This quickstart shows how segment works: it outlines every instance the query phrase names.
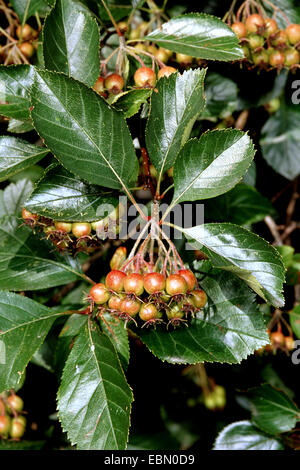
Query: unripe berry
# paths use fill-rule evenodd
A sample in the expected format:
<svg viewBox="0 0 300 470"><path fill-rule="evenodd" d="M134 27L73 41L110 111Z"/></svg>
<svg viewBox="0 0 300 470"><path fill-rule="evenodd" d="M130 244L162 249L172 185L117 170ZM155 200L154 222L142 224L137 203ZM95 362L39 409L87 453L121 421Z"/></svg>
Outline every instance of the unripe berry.
<svg viewBox="0 0 300 470"><path fill-rule="evenodd" d="M264 36L268 38L269 37L274 34L278 31L278 25L275 19L271 18L266 18L265 21L265 31Z"/></svg>
<svg viewBox="0 0 300 470"><path fill-rule="evenodd" d="M290 24L286 29L287 38L292 45L298 44L296 43L300 42L300 25L298 24Z"/></svg>
<svg viewBox="0 0 300 470"><path fill-rule="evenodd" d="M158 73L158 79L162 78L163 77L169 77L172 73L176 73L177 71L178 70L173 67L169 66L164 66L166 67L161 68Z"/></svg>
<svg viewBox="0 0 300 470"><path fill-rule="evenodd" d="M158 50L155 45L151 44L147 47L147 51L151 54L155 56L156 56L156 54Z"/></svg>
<svg viewBox="0 0 300 470"><path fill-rule="evenodd" d="M124 21L120 21L118 24L118 26L119 28L122 33L126 32L128 28L128 24Z"/></svg>
<svg viewBox="0 0 300 470"><path fill-rule="evenodd" d="M18 26L16 30L16 35L19 39L22 38L22 40L27 41L37 36L37 31L34 30L30 25L26 24L24 24L23 29L21 25Z"/></svg>
<svg viewBox="0 0 300 470"><path fill-rule="evenodd" d="M26 58L30 58L34 55L35 51L35 50L31 43L27 42L22 42L24 43L18 44L18 47L19 49Z"/></svg>
<svg viewBox="0 0 300 470"><path fill-rule="evenodd" d="M113 310L121 311L121 303L124 297L119 295L112 295L109 299L108 303L108 307Z"/></svg>
<svg viewBox="0 0 300 470"><path fill-rule="evenodd" d="M269 57L269 64L273 67L281 67L284 65L285 61L285 55L281 52L279 51L275 51L271 53Z"/></svg>
<svg viewBox="0 0 300 470"><path fill-rule="evenodd" d="M169 320L181 319L184 317L184 313L181 309L181 305L180 304L178 305L176 304L166 311L167 316Z"/></svg>
<svg viewBox="0 0 300 470"><path fill-rule="evenodd" d="M62 222L57 221L56 223L55 221L55 226L56 230L66 233L70 233L72 230L72 223Z"/></svg>
<svg viewBox="0 0 300 470"><path fill-rule="evenodd" d="M127 250L126 247L118 247L111 259L110 264L110 268L113 270L119 269L122 265L126 259L127 254Z"/></svg>
<svg viewBox="0 0 300 470"><path fill-rule="evenodd" d="M295 347L295 342L293 337L292 336L288 336L286 337L285 338L285 346L288 351L292 351Z"/></svg>
<svg viewBox="0 0 300 470"><path fill-rule="evenodd" d="M91 232L91 224L89 223L81 222L77 222L72 224L72 231L73 235L77 238L89 236Z"/></svg>
<svg viewBox="0 0 300 470"><path fill-rule="evenodd" d="M157 309L154 304L150 303L148 304L146 304L142 305L142 306L139 313L139 317L145 322L157 319L159 319L161 316L160 312Z"/></svg>
<svg viewBox="0 0 300 470"><path fill-rule="evenodd" d="M249 36L249 45L252 49L256 49L262 47L264 44L264 39L262 36L255 34L253 34Z"/></svg>
<svg viewBox="0 0 300 470"><path fill-rule="evenodd" d="M0 436L7 436L7 435L9 432L11 425L11 421L9 417L10 416L5 415L1 415L0 418Z"/></svg>
<svg viewBox="0 0 300 470"><path fill-rule="evenodd" d="M247 32L250 33L256 33L261 29L264 27L265 23L264 19L261 15L257 14L251 14L247 19L245 24Z"/></svg>
<svg viewBox="0 0 300 470"><path fill-rule="evenodd" d="M105 88L111 93L116 95L120 93L124 87L124 81L122 77L118 74L114 73L105 78Z"/></svg>
<svg viewBox="0 0 300 470"><path fill-rule="evenodd" d="M123 272L118 270L113 270L108 273L106 277L105 284L108 289L117 293L121 293L124 289L124 281L127 275Z"/></svg>
<svg viewBox="0 0 300 470"><path fill-rule="evenodd" d="M13 418L11 422L10 434L11 438L17 439L21 438L24 434L25 432L25 428L24 419L20 419L25 417L19 417Z"/></svg>
<svg viewBox="0 0 300 470"><path fill-rule="evenodd" d="M288 38L287 34L285 30L280 30L273 36L275 37L271 37L271 42L273 46L278 47L276 46L283 47L287 47Z"/></svg>
<svg viewBox="0 0 300 470"><path fill-rule="evenodd" d="M155 72L151 69L147 67L141 67L136 70L136 71L134 75L134 81L137 87L154 87L156 82L156 77Z"/></svg>
<svg viewBox="0 0 300 470"><path fill-rule="evenodd" d="M142 275L138 273L131 273L126 276L124 280L124 289L126 293L130 293L139 296L143 293L144 289L144 284Z"/></svg>
<svg viewBox="0 0 300 470"><path fill-rule="evenodd" d="M21 397L17 395L13 394L9 396L6 401L10 409L14 410L18 413L20 413L23 409L24 403Z"/></svg>
<svg viewBox="0 0 300 470"><path fill-rule="evenodd" d="M241 22L236 22L231 25L232 30L233 30L239 39L243 38L245 37L247 33L246 26Z"/></svg>
<svg viewBox="0 0 300 470"><path fill-rule="evenodd" d="M93 286L90 290L89 294L92 300L98 305L100 305L106 303L109 299L110 295L106 287L103 283L98 283Z"/></svg>
<svg viewBox="0 0 300 470"><path fill-rule="evenodd" d="M265 109L271 114L272 114L278 111L280 107L280 99L278 98L274 98L264 105Z"/></svg>
<svg viewBox="0 0 300 470"><path fill-rule="evenodd" d="M167 62L169 58L169 54L168 53L165 49L161 48L160 48L156 51L155 55L156 59L157 59L162 62L165 63Z"/></svg>
<svg viewBox="0 0 300 470"><path fill-rule="evenodd" d="M166 280L164 275L160 273L149 273L144 275L144 280L143 278L144 283L144 287L147 293L149 294L153 294L158 293L164 290L166 284Z"/></svg>
<svg viewBox="0 0 300 470"><path fill-rule="evenodd" d="M207 301L207 296L205 292L203 290L199 289L198 290L194 290L192 293L192 297L193 301L195 307L199 309L203 308L206 305Z"/></svg>
<svg viewBox="0 0 300 470"><path fill-rule="evenodd" d="M172 274L167 278L166 283L166 292L170 295L172 296L181 294L185 294L187 291L187 284L185 280L181 275L177 274Z"/></svg>
<svg viewBox="0 0 300 470"><path fill-rule="evenodd" d="M139 300L135 299L126 298L122 300L120 304L120 310L130 316L135 316L139 312L141 307L141 303Z"/></svg>
<svg viewBox="0 0 300 470"><path fill-rule="evenodd" d="M181 269L183 270L179 270L179 275L181 275L185 280L187 284L187 290L188 292L193 290L195 288L196 282L196 278L192 271L191 271L187 269Z"/></svg>
<svg viewBox="0 0 300 470"><path fill-rule="evenodd" d="M285 57L285 65L289 67L294 65L299 64L300 60L300 55L298 51L296 49L292 48L290 49L289 49L284 53Z"/></svg>
<svg viewBox="0 0 300 470"><path fill-rule="evenodd" d="M258 52L253 54L252 59L254 64L258 66L268 64L269 62L269 56L266 50L264 49L262 49L262 50Z"/></svg>
<svg viewBox="0 0 300 470"><path fill-rule="evenodd" d="M189 65L192 64L193 61L193 57L185 54L180 53L176 53L176 59L177 63L185 65Z"/></svg>
<svg viewBox="0 0 300 470"><path fill-rule="evenodd" d="M147 46L146 46L142 43L138 43L133 47L139 52L147 52L148 49Z"/></svg>

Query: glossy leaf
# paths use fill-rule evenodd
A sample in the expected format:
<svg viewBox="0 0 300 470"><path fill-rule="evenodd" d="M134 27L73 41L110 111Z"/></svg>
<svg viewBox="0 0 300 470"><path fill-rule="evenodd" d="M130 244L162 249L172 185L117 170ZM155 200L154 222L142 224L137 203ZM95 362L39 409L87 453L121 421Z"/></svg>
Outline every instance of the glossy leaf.
<svg viewBox="0 0 300 470"><path fill-rule="evenodd" d="M96 20L90 11L82 4L73 0L56 0L55 6L47 17L43 29L43 48L45 67L49 70L65 73L90 86L94 85L99 75L100 66L99 53L100 42L99 29Z"/></svg>
<svg viewBox="0 0 300 470"><path fill-rule="evenodd" d="M295 23L300 24L300 7L297 0L274 0L273 3L278 8L276 12L276 20L280 28L284 29L287 23L286 18L288 18L291 23ZM271 15L275 12L270 5L266 4L266 11Z"/></svg>
<svg viewBox="0 0 300 470"><path fill-rule="evenodd" d="M11 5L12 3L13 8L18 15L21 21L26 23L26 20L37 13L42 17L46 15L49 10L49 6L46 0L11 0Z"/></svg>
<svg viewBox="0 0 300 470"><path fill-rule="evenodd" d="M94 185L89 185L81 181L68 171L59 165L51 165L47 170L43 177L37 184L29 199L25 204L26 208L32 212L57 220L68 221L95 221L103 218L109 208L111 213L119 203L119 199L113 192Z"/></svg>
<svg viewBox="0 0 300 470"><path fill-rule="evenodd" d="M275 115L270 117L262 129L260 144L262 149L263 156L269 165L278 173L291 181L300 174L300 155L299 151L300 139L300 132L298 123L300 119L300 109L299 105L289 105L282 101L281 106Z"/></svg>
<svg viewBox="0 0 300 470"><path fill-rule="evenodd" d="M154 31L144 38L156 43L160 46L175 52L181 53L204 59L228 61L244 58L236 36L230 28L218 18L210 15L194 13L184 15L178 16L163 24L161 28Z"/></svg>
<svg viewBox="0 0 300 470"><path fill-rule="evenodd" d="M15 174L36 163L44 157L49 151L45 148L30 144L23 139L7 136L0 136L0 181L3 181Z"/></svg>
<svg viewBox="0 0 300 470"><path fill-rule="evenodd" d="M184 201L192 201L211 198L217 196L226 192L238 183L246 172L254 156L255 152L253 144L249 136L241 131L229 129L231 130L211 131L204 134L198 139L193 139L187 142L182 149L179 154L174 167L174 195L172 204L176 204Z"/></svg>
<svg viewBox="0 0 300 470"><path fill-rule="evenodd" d="M205 215L206 219L229 222L240 225L248 225L262 221L266 215L276 216L276 212L269 200L261 195L254 187L241 183L230 191L223 195L205 202Z"/></svg>
<svg viewBox="0 0 300 470"><path fill-rule="evenodd" d="M63 427L72 443L82 450L110 450L125 449L128 437L129 419L132 396L131 391L126 381L115 349L109 338L89 323L82 328L67 360L62 377L61 385L58 392L58 403L59 417Z"/></svg>
<svg viewBox="0 0 300 470"><path fill-rule="evenodd" d="M284 450L284 446L281 440L265 434L258 429L249 421L239 421L226 426L219 434L214 445L214 450Z"/></svg>
<svg viewBox="0 0 300 470"><path fill-rule="evenodd" d="M33 355L43 342L51 326L56 318L62 314L54 313L48 308L26 297L12 293L0 291L0 340L5 344L5 361L0 362L0 393L6 390L16 387L21 379L26 366Z"/></svg>
<svg viewBox="0 0 300 470"><path fill-rule="evenodd" d="M29 132L33 130L34 130L34 128L31 120L29 119L22 121L15 119L10 119L8 124L7 131L11 133L18 133L16 134Z"/></svg>
<svg viewBox="0 0 300 470"><path fill-rule="evenodd" d="M290 398L283 391L273 388L270 384L265 384L250 391L250 397L252 417L252 422L263 431L275 435L289 431L295 427L296 422L300 420L300 411Z"/></svg>
<svg viewBox="0 0 300 470"><path fill-rule="evenodd" d="M255 234L239 226L227 223L212 223L185 229L181 229L187 238L193 242L192 246L196 249L200 249L208 255L213 265L222 269L233 272L242 279L259 295L272 304L279 307L284 305L284 301L282 293L285 269L281 258L276 249L261 238Z"/></svg>
<svg viewBox="0 0 300 470"><path fill-rule="evenodd" d="M296 336L296 337L300 339L300 304L299 304L291 310L290 315L290 324L294 333Z"/></svg>
<svg viewBox="0 0 300 470"><path fill-rule="evenodd" d="M12 183L8 185L5 189L0 191L0 218L6 215L20 215L22 207L24 206L24 203L32 191L33 187L32 182L26 179L22 179L16 183Z"/></svg>
<svg viewBox="0 0 300 470"><path fill-rule="evenodd" d="M102 330L106 333L115 347L119 357L122 367L126 370L128 366L130 354L129 347L128 332L126 328L124 328L124 323L118 319L114 318L109 314L105 314L101 320L101 326Z"/></svg>
<svg viewBox="0 0 300 470"><path fill-rule="evenodd" d="M25 120L29 118L30 98L30 90L33 82L34 74L34 70L32 66L24 65L6 66L0 65L0 115L20 120Z"/></svg>
<svg viewBox="0 0 300 470"><path fill-rule="evenodd" d="M173 166L180 149L188 139L195 121L203 109L205 104L204 91L204 81L206 70L197 69L186 71L181 75L177 73L171 74L168 78L164 77L159 80L156 87L157 91L154 92L151 97L151 110L146 129L146 143L150 158L160 175Z"/></svg>
<svg viewBox="0 0 300 470"><path fill-rule="evenodd" d="M217 73L208 73L205 82L206 106L200 119L223 118L231 115L237 109L238 89L236 83L230 79Z"/></svg>
<svg viewBox="0 0 300 470"><path fill-rule="evenodd" d="M196 318L191 321L188 327L184 326L178 327L175 331L167 330L165 326L154 329L143 329L136 332L152 353L162 360L172 363L186 363L195 364L199 362L215 362L238 363L256 350L269 342L265 324L255 304L255 296L245 284L232 274L217 270L213 270L199 283L208 295L208 304L205 308L205 314L199 313Z"/></svg>
<svg viewBox="0 0 300 470"><path fill-rule="evenodd" d="M33 234L32 230L22 224L22 219L11 216L5 216L0 219L0 283L1 289L18 291L44 289L65 284L77 280L81 277L80 267L77 261L50 250L50 246L45 240L39 240L37 236Z"/></svg>
<svg viewBox="0 0 300 470"><path fill-rule="evenodd" d="M152 93L152 89L138 89L134 90L127 91L116 96L115 100L112 103L113 107L121 111L125 114L126 118L129 118L138 113L142 104L146 103L148 98Z"/></svg>
<svg viewBox="0 0 300 470"><path fill-rule="evenodd" d="M111 108L103 99L84 85L63 75L47 71L38 71L32 91L32 101L33 107L32 116L36 129L52 152L68 170L91 183L115 189L119 189L130 184L131 181L137 178L138 164L131 137L124 118L122 114Z"/></svg>
<svg viewBox="0 0 300 470"><path fill-rule="evenodd" d="M125 16L129 15L131 12L132 7L131 2L130 0L106 0L106 4L114 18L117 21ZM102 21L111 23L110 17L109 16L101 1L96 3L98 4L99 16Z"/></svg>

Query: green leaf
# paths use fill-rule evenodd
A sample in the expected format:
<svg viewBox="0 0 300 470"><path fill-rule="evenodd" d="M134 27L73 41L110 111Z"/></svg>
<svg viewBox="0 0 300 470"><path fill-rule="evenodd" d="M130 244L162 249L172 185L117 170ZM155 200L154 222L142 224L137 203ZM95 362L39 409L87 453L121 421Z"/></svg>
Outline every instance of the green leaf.
<svg viewBox="0 0 300 470"><path fill-rule="evenodd" d="M7 131L11 133L18 133L16 134L22 133L26 133L31 131L35 129L34 128L31 120L29 119L25 121L22 121L14 119L10 119L8 123Z"/></svg>
<svg viewBox="0 0 300 470"><path fill-rule="evenodd" d="M116 96L116 97L112 103L113 107L123 112L126 118L130 118L137 113L142 105L147 102L147 100L152 93L152 89L137 89L128 91L127 91Z"/></svg>
<svg viewBox="0 0 300 470"><path fill-rule="evenodd" d="M178 73L171 74L168 78L164 77L159 80L156 87L157 91L153 92L151 99L151 110L146 129L146 143L150 159L160 174L160 180L163 173L172 167L181 148L188 139L195 121L203 109L205 104L204 91L204 81L206 69L187 70L181 75Z"/></svg>
<svg viewBox="0 0 300 470"><path fill-rule="evenodd" d="M34 190L25 205L27 209L33 212L56 220L69 221L84 221L89 222L101 219L105 217L105 210L113 211L119 204L119 200L116 194L112 192L95 185L89 185L81 181L68 171L59 165L51 165L46 171L43 177L37 184Z"/></svg>
<svg viewBox="0 0 300 470"><path fill-rule="evenodd" d="M272 116L268 120L262 129L260 144L261 145L263 157L274 170L281 175L290 180L295 179L300 173L300 154L299 150L300 142L300 130L298 125L300 118L300 109L299 105L289 105L282 100L280 109Z"/></svg>
<svg viewBox="0 0 300 470"><path fill-rule="evenodd" d="M267 433L276 435L285 432L289 431L295 427L296 422L300 420L300 411L290 398L283 392L274 388L270 384L265 384L261 386L250 390L250 397L252 417L252 422L263 431Z"/></svg>
<svg viewBox="0 0 300 470"><path fill-rule="evenodd" d="M78 280L82 276L78 262L65 255L65 257L49 249L50 247L49 243L43 240L39 240L37 236L33 234L32 230L22 224L22 220L12 216L5 216L0 219L0 285L2 290L12 290L16 291L44 289L61 285Z"/></svg>
<svg viewBox="0 0 300 470"><path fill-rule="evenodd" d="M132 6L130 0L106 0L105 2L110 12L116 21L117 21L131 13ZM97 4L99 12L99 17L100 17L102 21L111 23L110 17L109 16L101 1L97 2Z"/></svg>
<svg viewBox="0 0 300 470"><path fill-rule="evenodd" d="M107 336L99 331L97 327L88 323L82 329L67 360L62 377L61 385L58 392L58 404L59 416L63 427L72 443L82 450L104 450L125 449L128 437L130 409L132 400L132 393L125 379L115 348Z"/></svg>
<svg viewBox="0 0 300 470"><path fill-rule="evenodd" d="M280 28L285 29L287 25L286 17L291 23L295 23L300 24L300 7L297 0L273 0L272 3L278 8L276 12L276 20ZM274 11L270 5L266 4L265 6L266 10L270 15L274 15Z"/></svg>
<svg viewBox="0 0 300 470"><path fill-rule="evenodd" d="M200 249L209 256L211 261L214 266L234 273L242 279L260 296L275 306L279 307L284 305L284 300L282 293L285 269L281 258L276 249L261 238L255 234L239 226L227 223L222 223L216 224L212 223L185 229L181 229L187 238L193 240L193 248Z"/></svg>
<svg viewBox="0 0 300 470"><path fill-rule="evenodd" d="M262 432L258 429L249 421L243 421L235 422L225 427L218 436L214 445L214 450L285 450L281 440L267 435Z"/></svg>
<svg viewBox="0 0 300 470"><path fill-rule="evenodd" d="M24 371L30 359L43 342L51 326L56 318L62 314L54 313L48 308L26 297L12 293L0 291L0 340L5 344L5 361L0 362L0 393L6 390L16 387L21 379Z"/></svg>
<svg viewBox="0 0 300 470"><path fill-rule="evenodd" d="M22 65L6 66L0 65L0 115L1 115L23 121L30 117L29 109L30 107L30 90L33 82L34 74L34 70L32 66L26 65Z"/></svg>
<svg viewBox="0 0 300 470"><path fill-rule="evenodd" d="M46 0L11 0L11 3L15 12L16 12L19 17L20 21L25 23L27 19L36 14L37 12L40 16L44 17L49 10L49 6Z"/></svg>
<svg viewBox="0 0 300 470"><path fill-rule="evenodd" d="M100 65L99 52L100 42L99 29L96 20L85 6L73 0L56 0L55 6L47 17L45 21L43 32L43 48L45 67L50 70L61 72L73 77L89 86L93 86L99 75Z"/></svg>
<svg viewBox="0 0 300 470"><path fill-rule="evenodd" d="M5 136L0 136L0 182L36 163L44 157L49 151L45 148L30 144L24 140L15 137Z"/></svg>
<svg viewBox="0 0 300 470"><path fill-rule="evenodd" d="M174 331L166 330L165 326L156 328L156 330L144 329L136 332L152 353L160 359L172 363L188 363L193 364L204 361L209 362L238 363L258 349L269 342L266 327L255 303L255 297L251 290L239 279L231 273L213 270L199 283L208 295L208 305L205 309L205 315L201 313L197 314L197 318L191 321L188 327L182 326Z"/></svg>
<svg viewBox="0 0 300 470"><path fill-rule="evenodd" d="M290 311L290 316L289 314L290 320L290 324L294 333L296 336L296 337L300 339L300 304L299 304Z"/></svg>
<svg viewBox="0 0 300 470"><path fill-rule="evenodd" d="M138 163L129 131L124 118L121 113L113 109L100 97L95 92L73 79L57 73L46 71L37 71L32 93L32 102L33 106L32 115L35 127L47 145L64 166L74 174L92 183L115 189L119 189L130 184L138 175Z"/></svg>
<svg viewBox="0 0 300 470"><path fill-rule="evenodd" d="M24 204L29 195L32 191L33 187L32 182L26 179L24 179L17 182L16 184L14 183L9 184L5 189L0 191L0 218L6 215L19 215Z"/></svg>
<svg viewBox="0 0 300 470"><path fill-rule="evenodd" d="M217 196L226 192L238 183L246 172L254 156L255 152L253 144L248 135L239 130L228 129L221 131L211 131L204 134L198 139L193 139L187 142L180 152L174 166L174 194L172 204L176 204L185 201L192 201L211 198Z"/></svg>
<svg viewBox="0 0 300 470"><path fill-rule="evenodd" d="M100 321L102 330L106 333L115 347L119 357L122 367L126 370L128 366L129 362L130 353L129 348L128 331L124 326L123 322L113 317L109 314L104 314Z"/></svg>
<svg viewBox="0 0 300 470"><path fill-rule="evenodd" d="M204 59L215 60L230 61L244 58L243 53L239 45L237 37L230 28L218 18L205 14L192 13L184 15L178 16L163 24L161 28L157 29L144 38L156 43L160 46L175 52L181 53Z"/></svg>
<svg viewBox="0 0 300 470"><path fill-rule="evenodd" d="M217 73L208 73L206 79L205 84L206 106L202 115L201 114L201 119L224 118L231 115L235 111L237 107L238 89L236 83L232 81L232 80Z"/></svg>
<svg viewBox="0 0 300 470"><path fill-rule="evenodd" d="M1 440L0 443L0 450L8 450L12 451L19 450L41 450L45 444L47 442L45 441L30 441L24 440L22 439L21 441Z"/></svg>
<svg viewBox="0 0 300 470"><path fill-rule="evenodd" d="M254 187L241 183L227 193L212 200L205 201L205 215L206 219L230 222L239 225L250 225L258 222L264 219L266 215L276 216L276 211L270 202L257 191Z"/></svg>

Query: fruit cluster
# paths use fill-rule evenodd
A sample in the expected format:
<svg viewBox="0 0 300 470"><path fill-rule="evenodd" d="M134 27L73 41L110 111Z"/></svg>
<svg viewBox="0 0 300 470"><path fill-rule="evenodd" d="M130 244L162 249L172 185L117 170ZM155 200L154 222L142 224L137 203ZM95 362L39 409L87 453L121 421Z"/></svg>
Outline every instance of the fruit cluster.
<svg viewBox="0 0 300 470"><path fill-rule="evenodd" d="M127 274L121 269L113 269L106 275L105 283L97 283L90 290L88 298L93 309L96 303L98 316L102 316L105 313L109 313L113 316L129 321L138 319L146 326L154 325L168 321L168 325L177 326L186 322L189 317L194 315L204 307L207 301L207 297L204 291L196 288L196 278L192 271L183 269L167 276L158 272L131 272Z"/></svg>
<svg viewBox="0 0 300 470"><path fill-rule="evenodd" d="M19 439L24 435L26 427L26 419L22 413L24 404L22 398L14 393L8 394L4 394L0 395L0 438L5 439L10 438L15 440Z"/></svg>
<svg viewBox="0 0 300 470"><path fill-rule="evenodd" d="M5 65L25 63L29 63L29 59L31 59L34 55L38 46L37 38L38 39L39 32L30 26L29 24L25 23L23 26L19 24L12 33L12 25L9 29L8 27L9 33L4 34L3 32L1 40L2 39L0 46L0 58L1 62ZM12 37L13 34L16 37Z"/></svg>
<svg viewBox="0 0 300 470"><path fill-rule="evenodd" d="M286 337L281 329L281 326L279 325L276 331L269 331L270 344L268 344L257 351L258 354L267 353L275 353L279 350L283 351L287 354L294 350L295 346L295 341L291 332Z"/></svg>
<svg viewBox="0 0 300 470"><path fill-rule="evenodd" d="M88 253L92 252L101 246L104 239L118 233L118 220L120 213L119 206L114 211L105 218L91 223L87 222L67 222L57 221L32 213L24 208L22 210L22 217L24 222L33 229L43 233L45 237L53 243L59 251L68 251L73 254L83 251Z"/></svg>
<svg viewBox="0 0 300 470"><path fill-rule="evenodd" d="M226 392L225 388L219 385L215 385L213 389L208 393L204 393L203 396L203 402L206 408L210 410L223 410L226 404Z"/></svg>
<svg viewBox="0 0 300 470"><path fill-rule="evenodd" d="M243 21L237 21L232 24L231 27L238 37L242 46L246 60L262 68L275 68L280 69L285 68L295 68L299 67L300 61L300 25L296 24L290 24L284 29L280 29L275 19L255 13L250 15Z"/></svg>

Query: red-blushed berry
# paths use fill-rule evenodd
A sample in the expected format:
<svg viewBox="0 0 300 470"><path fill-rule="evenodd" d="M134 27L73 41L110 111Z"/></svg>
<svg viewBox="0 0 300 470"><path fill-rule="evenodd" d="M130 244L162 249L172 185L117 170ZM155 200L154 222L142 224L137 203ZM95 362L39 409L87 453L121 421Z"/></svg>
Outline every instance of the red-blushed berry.
<svg viewBox="0 0 300 470"><path fill-rule="evenodd" d="M99 76L96 81L93 87L94 91L95 91L102 96L106 96L105 90L105 86L104 84L105 80L104 77L100 76Z"/></svg>
<svg viewBox="0 0 300 470"><path fill-rule="evenodd" d="M20 25L16 28L16 35L19 39L22 38L22 40L27 41L38 36L38 32L35 30L29 25L25 23L23 27Z"/></svg>
<svg viewBox="0 0 300 470"><path fill-rule="evenodd" d="M278 30L278 25L275 19L271 18L266 18L265 21L265 31L264 36L266 37L270 37L270 36L275 34Z"/></svg>
<svg viewBox="0 0 300 470"><path fill-rule="evenodd" d="M89 295L93 302L97 304L97 305L101 305L105 303L109 300L110 295L106 287L103 283L96 283L90 290Z"/></svg>
<svg viewBox="0 0 300 470"><path fill-rule="evenodd" d="M9 416L5 415L1 415L0 418L0 436L7 436L7 435L9 432L11 425L11 420Z"/></svg>
<svg viewBox="0 0 300 470"><path fill-rule="evenodd" d="M24 403L21 397L15 394L11 394L13 395L8 396L6 400L7 404L8 405L10 409L14 410L18 413L20 413L23 409Z"/></svg>
<svg viewBox="0 0 300 470"><path fill-rule="evenodd" d="M30 42L24 42L20 44L18 44L18 47L21 52L26 58L30 58L34 55L35 51L34 47L33 46Z"/></svg>
<svg viewBox="0 0 300 470"><path fill-rule="evenodd" d="M207 301L207 296L205 292L203 290L199 289L198 290L194 290L191 294L192 294L192 300L194 304L195 307L199 309L203 308L206 305Z"/></svg>
<svg viewBox="0 0 300 470"><path fill-rule="evenodd" d="M276 347L284 347L285 343L285 337L281 331L275 331L270 334L271 343Z"/></svg>
<svg viewBox="0 0 300 470"><path fill-rule="evenodd" d="M112 295L109 299L108 303L108 307L113 310L120 311L121 311L121 303L124 298L124 296L120 295Z"/></svg>
<svg viewBox="0 0 300 470"><path fill-rule="evenodd" d="M104 85L105 83L105 88L111 93L116 95L120 93L123 89L125 84L123 79L119 74L113 73L106 77L105 80Z"/></svg>
<svg viewBox="0 0 300 470"><path fill-rule="evenodd" d="M56 220L55 225L56 230L61 231L59 232L70 233L72 230L72 223L62 222L57 221Z"/></svg>
<svg viewBox="0 0 300 470"><path fill-rule="evenodd" d="M276 50L270 54L269 57L269 64L273 67L275 67L280 68L284 66L285 62L285 56L281 51L277 50Z"/></svg>
<svg viewBox="0 0 300 470"><path fill-rule="evenodd" d="M163 77L169 77L172 73L176 73L177 71L177 69L173 67L169 66L165 66L160 69L158 73L158 79L162 78Z"/></svg>
<svg viewBox="0 0 300 470"><path fill-rule="evenodd" d="M72 232L75 237L78 238L89 236L91 232L91 224L86 222L76 222L72 224Z"/></svg>
<svg viewBox="0 0 300 470"><path fill-rule="evenodd" d="M185 280L187 284L187 288L188 292L193 290L195 288L196 282L196 278L193 272L187 269L181 269L183 270L179 270L179 275L183 277Z"/></svg>
<svg viewBox="0 0 300 470"><path fill-rule="evenodd" d="M31 212L24 208L22 208L22 217L25 222L30 222L30 221L34 222L38 220L38 215L36 214L31 213Z"/></svg>
<svg viewBox="0 0 300 470"><path fill-rule="evenodd" d="M11 438L18 439L19 439L24 435L25 431L26 424L26 420L23 416L19 416L14 418L11 420L11 425L9 433L11 437Z"/></svg>
<svg viewBox="0 0 300 470"><path fill-rule="evenodd" d="M111 291L118 293L121 293L124 289L124 281L127 275L123 272L118 270L112 270L107 274L105 282L106 287Z"/></svg>
<svg viewBox="0 0 300 470"><path fill-rule="evenodd" d="M187 291L187 284L185 278L178 274L172 274L167 278L166 283L166 293L172 296L176 295L185 294Z"/></svg>
<svg viewBox="0 0 300 470"><path fill-rule="evenodd" d="M264 45L264 39L262 36L255 34L253 34L249 36L249 43L248 43L250 47L254 50L260 48Z"/></svg>
<svg viewBox="0 0 300 470"><path fill-rule="evenodd" d="M294 65L299 64L300 60L300 56L299 52L295 49L293 48L291 48L284 52L285 58L285 65L289 67Z"/></svg>
<svg viewBox="0 0 300 470"><path fill-rule="evenodd" d="M263 29L265 25L265 21L263 17L261 15L257 14L252 14L247 18L245 23L246 29L248 33L256 33Z"/></svg>
<svg viewBox="0 0 300 470"><path fill-rule="evenodd" d="M165 276L163 274L159 273L149 273L145 274L143 279L144 283L144 287L147 293L149 294L153 294L161 292L164 290L166 282Z"/></svg>
<svg viewBox="0 0 300 470"><path fill-rule="evenodd" d="M127 255L127 248L122 246L117 248L110 262L110 267L112 270L119 269L122 265L126 259Z"/></svg>
<svg viewBox="0 0 300 470"><path fill-rule="evenodd" d="M143 304L140 310L139 315L140 319L146 322L153 320L159 319L161 317L160 313L153 303Z"/></svg>
<svg viewBox="0 0 300 470"><path fill-rule="evenodd" d="M241 22L236 22L231 25L232 30L233 30L239 39L243 38L246 36L247 32L245 24Z"/></svg>
<svg viewBox="0 0 300 470"><path fill-rule="evenodd" d="M139 296L143 293L144 289L144 284L142 275L138 273L129 273L124 280L124 288L125 292L129 294L133 294L137 296Z"/></svg>
<svg viewBox="0 0 300 470"><path fill-rule="evenodd" d="M136 70L136 71L134 75L134 81L136 86L139 87L154 87L156 82L156 75L154 71L151 68L147 67L141 67Z"/></svg>
<svg viewBox="0 0 300 470"><path fill-rule="evenodd" d="M293 351L291 350L295 349L295 341L293 337L292 336L289 336L285 337L285 346L288 351Z"/></svg>
<svg viewBox="0 0 300 470"><path fill-rule="evenodd" d="M285 30L280 30L273 36L270 37L272 46L284 48L288 47L287 46L288 38L287 34Z"/></svg>
<svg viewBox="0 0 300 470"><path fill-rule="evenodd" d="M300 25L298 24L291 24L286 28L286 32L288 40L289 40L290 44L294 45L300 42Z"/></svg>
<svg viewBox="0 0 300 470"><path fill-rule="evenodd" d="M121 301L120 308L121 312L122 312L132 317L138 314L140 310L141 306L141 302L139 300L126 297Z"/></svg>

